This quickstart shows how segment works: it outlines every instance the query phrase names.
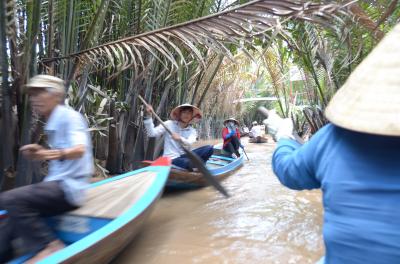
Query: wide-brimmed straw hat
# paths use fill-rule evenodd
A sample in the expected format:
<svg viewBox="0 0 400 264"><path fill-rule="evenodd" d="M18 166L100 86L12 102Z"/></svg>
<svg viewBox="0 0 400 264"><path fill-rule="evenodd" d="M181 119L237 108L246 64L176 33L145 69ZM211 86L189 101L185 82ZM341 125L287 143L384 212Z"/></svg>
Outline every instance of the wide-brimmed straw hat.
<svg viewBox="0 0 400 264"><path fill-rule="evenodd" d="M32 88L41 88L46 89L49 91L53 90L54 92L62 94L66 92L65 91L64 81L60 78L48 75L36 75L28 81L28 82L25 86L25 91L28 92Z"/></svg>
<svg viewBox="0 0 400 264"><path fill-rule="evenodd" d="M227 122L232 121L238 126L239 126L239 123L235 118L231 117L223 121L223 123L225 126Z"/></svg>
<svg viewBox="0 0 400 264"><path fill-rule="evenodd" d="M325 115L331 122L338 126L351 130L367 133L391 136L400 136L400 24L398 24L372 51L353 72L342 87L333 97L326 109Z"/></svg>
<svg viewBox="0 0 400 264"><path fill-rule="evenodd" d="M202 113L200 109L190 104L186 104L188 103L177 106L173 109L170 114L171 119L179 121L180 113L183 107L184 108L188 107L192 108L193 114L193 118L192 120L196 122L202 118Z"/></svg>

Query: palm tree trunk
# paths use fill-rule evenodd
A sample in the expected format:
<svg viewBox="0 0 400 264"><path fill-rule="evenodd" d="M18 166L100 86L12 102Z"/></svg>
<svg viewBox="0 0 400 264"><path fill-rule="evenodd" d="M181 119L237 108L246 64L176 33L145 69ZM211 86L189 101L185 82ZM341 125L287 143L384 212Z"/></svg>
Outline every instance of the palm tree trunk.
<svg viewBox="0 0 400 264"><path fill-rule="evenodd" d="M199 100L197 106L200 108L203 101L211 85L211 84L219 69L224 57L224 55L220 55L218 59L218 62L214 69L214 70L208 81L208 82Z"/></svg>
<svg viewBox="0 0 400 264"><path fill-rule="evenodd" d="M0 6L0 63L2 79L1 92L1 96L0 100L1 106L1 111L0 120L2 129L0 129L0 137L2 141L0 145L0 191L3 182L4 172L14 167L13 154L13 138L11 134L12 129L8 129L12 123L12 111L11 107L12 97L11 99L12 93L11 88L9 84L9 67L7 51L7 39L6 32L7 28L6 5L5 1L1 1Z"/></svg>
<svg viewBox="0 0 400 264"><path fill-rule="evenodd" d="M38 38L40 22L41 1L34 1L27 4L27 21L28 29L26 33L27 39L24 46L25 48L24 55L22 59L24 63L21 65L26 65L27 72L25 71L21 81L24 81L28 78L35 75L37 71L37 62L36 49L35 49ZM33 169L36 175L40 173L38 164L25 159L19 152L17 166L16 182L15 183L16 187L26 185L32 183ZM24 96L23 105L20 123L21 123L20 140L20 145L31 144L30 126L31 128L31 113L26 96Z"/></svg>

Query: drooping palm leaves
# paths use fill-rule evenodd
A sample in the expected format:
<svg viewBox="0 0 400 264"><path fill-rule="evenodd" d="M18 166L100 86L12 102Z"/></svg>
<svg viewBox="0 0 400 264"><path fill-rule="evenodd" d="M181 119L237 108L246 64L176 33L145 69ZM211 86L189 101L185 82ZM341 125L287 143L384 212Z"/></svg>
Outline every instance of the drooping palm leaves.
<svg viewBox="0 0 400 264"><path fill-rule="evenodd" d="M42 61L47 62L64 59L76 59L82 64L94 64L101 68L110 67L119 72L134 66L136 74L147 65L143 55L145 51L153 55L163 66L169 70L169 76L180 67L179 63L187 64L187 56L185 51L198 60L205 67L203 55L199 49L199 45L209 48L220 54L233 58L227 45L234 45L240 47L252 46L251 38L257 37L264 40L269 39L269 31L281 27L280 17L311 21L318 23L325 23L335 18L337 13L345 13L339 4L321 4L291 0L274 1L270 0L257 0L235 8L213 15L172 26L148 32L107 43L75 53Z"/></svg>

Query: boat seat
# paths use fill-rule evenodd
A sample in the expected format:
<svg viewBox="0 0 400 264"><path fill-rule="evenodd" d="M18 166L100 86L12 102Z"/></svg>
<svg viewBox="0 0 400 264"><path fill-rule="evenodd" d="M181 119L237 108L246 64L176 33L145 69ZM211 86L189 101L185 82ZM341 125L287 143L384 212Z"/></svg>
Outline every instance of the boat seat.
<svg viewBox="0 0 400 264"><path fill-rule="evenodd" d="M94 184L95 186L87 190L85 204L81 207L68 213L70 215L76 215L101 218L115 218L120 215L128 209L141 198L154 181L158 173L146 171L132 176L123 176L122 178L114 180L111 177L107 183L98 185Z"/></svg>

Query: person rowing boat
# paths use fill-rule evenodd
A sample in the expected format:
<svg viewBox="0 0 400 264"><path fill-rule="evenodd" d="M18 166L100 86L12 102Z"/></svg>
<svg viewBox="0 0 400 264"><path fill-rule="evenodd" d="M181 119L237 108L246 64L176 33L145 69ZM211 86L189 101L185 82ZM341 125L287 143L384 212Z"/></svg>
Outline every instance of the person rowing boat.
<svg viewBox="0 0 400 264"><path fill-rule="evenodd" d="M165 135L164 144L164 151L163 155L172 158L172 164L178 167L189 171L193 171L194 166L177 141L182 142L185 146L190 147L197 139L197 131L190 125L194 122L198 122L202 117L202 113L200 109L190 104L183 104L176 107L171 111L170 116L171 119L163 123L173 132L171 136L161 124L155 127L152 118L153 108L149 105L146 106L146 114L144 122L145 129L149 137L158 137L162 135ZM210 158L213 153L213 146L209 145L207 145L191 150L201 158L204 163Z"/></svg>
<svg viewBox="0 0 400 264"><path fill-rule="evenodd" d="M61 104L65 94L64 81L56 77L45 75L37 75L31 79L26 86L27 91L33 111L46 119L45 132L48 138L49 150L37 144L31 144L23 146L19 149L25 157L32 160L49 161L48 175L41 182L17 188L0 194L0 210L7 210L6 218L0 220L0 264L13 257L12 241L17 238L22 239L24 251L38 253L26 263L34 263L63 248L64 244L56 237L53 231L46 223L45 217L57 215L73 210L81 206L85 200L85 190L88 185L89 178L94 172L91 140L86 121L81 114Z"/></svg>

